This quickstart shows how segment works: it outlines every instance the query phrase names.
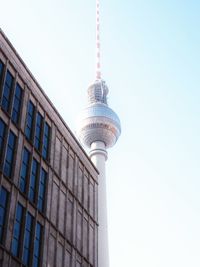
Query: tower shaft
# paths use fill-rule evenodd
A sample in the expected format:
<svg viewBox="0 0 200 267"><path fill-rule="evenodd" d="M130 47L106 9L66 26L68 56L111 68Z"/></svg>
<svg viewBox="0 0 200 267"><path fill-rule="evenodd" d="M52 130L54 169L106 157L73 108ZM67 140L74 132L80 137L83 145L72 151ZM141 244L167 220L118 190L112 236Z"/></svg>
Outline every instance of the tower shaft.
<svg viewBox="0 0 200 267"><path fill-rule="evenodd" d="M107 205L106 184L106 178L105 165L107 158L107 153L106 148L104 143L100 141L97 141L91 144L90 154L90 157L92 161L97 168L99 172L99 176L98 195L98 221L99 225L98 232L98 266L101 267L109 267L109 258L108 239L107 218Z"/></svg>

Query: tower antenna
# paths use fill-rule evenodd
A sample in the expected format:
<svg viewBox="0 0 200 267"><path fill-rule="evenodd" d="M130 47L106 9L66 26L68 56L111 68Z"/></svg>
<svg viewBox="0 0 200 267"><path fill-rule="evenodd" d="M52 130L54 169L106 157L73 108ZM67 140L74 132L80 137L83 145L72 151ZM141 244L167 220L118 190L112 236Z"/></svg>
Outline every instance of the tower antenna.
<svg viewBox="0 0 200 267"><path fill-rule="evenodd" d="M98 0L96 0L96 79L99 80L101 79L101 63L100 59L101 55L100 46L100 1Z"/></svg>

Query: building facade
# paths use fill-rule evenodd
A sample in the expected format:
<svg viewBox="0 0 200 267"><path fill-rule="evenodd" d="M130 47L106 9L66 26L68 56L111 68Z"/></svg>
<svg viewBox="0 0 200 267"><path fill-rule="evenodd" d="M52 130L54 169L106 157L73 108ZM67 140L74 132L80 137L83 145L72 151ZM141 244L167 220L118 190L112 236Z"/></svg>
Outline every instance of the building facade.
<svg viewBox="0 0 200 267"><path fill-rule="evenodd" d="M0 266L10 267L27 266L63 267L98 266L98 195L98 172L80 145L57 111L2 31L0 29Z"/></svg>

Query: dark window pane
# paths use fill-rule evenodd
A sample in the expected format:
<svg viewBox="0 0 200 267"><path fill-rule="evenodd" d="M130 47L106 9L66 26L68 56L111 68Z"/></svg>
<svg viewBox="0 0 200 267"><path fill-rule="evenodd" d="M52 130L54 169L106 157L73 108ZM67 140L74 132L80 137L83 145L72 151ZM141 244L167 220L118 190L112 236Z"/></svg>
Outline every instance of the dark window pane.
<svg viewBox="0 0 200 267"><path fill-rule="evenodd" d="M17 209L16 214L16 218L19 222L22 218L23 212L23 208L19 203Z"/></svg>
<svg viewBox="0 0 200 267"><path fill-rule="evenodd" d="M40 223L37 223L36 227L36 231L34 245L34 250L33 261L33 265L34 267L38 267L39 266L40 256L41 252L40 254L41 247L42 231L42 225L41 227Z"/></svg>
<svg viewBox="0 0 200 267"><path fill-rule="evenodd" d="M28 139L31 140L32 136L33 127L34 115L35 108L32 102L30 101L29 101L27 114L26 123L25 134Z"/></svg>
<svg viewBox="0 0 200 267"><path fill-rule="evenodd" d="M5 137L5 133L6 125L0 118L0 160L1 160L3 149L4 143L5 145L5 139L4 141Z"/></svg>
<svg viewBox="0 0 200 267"><path fill-rule="evenodd" d="M37 258L35 256L34 258L33 267L38 267L39 266L39 262Z"/></svg>
<svg viewBox="0 0 200 267"><path fill-rule="evenodd" d="M19 256L19 252L21 243L20 241L21 237L22 225L23 209L23 207L18 203L16 211L16 214L14 227L14 231L12 243L12 247L11 250L13 255L15 256Z"/></svg>
<svg viewBox="0 0 200 267"><path fill-rule="evenodd" d="M1 188L0 195L0 205L1 207L5 207L6 206L7 196L7 191L3 188Z"/></svg>
<svg viewBox="0 0 200 267"><path fill-rule="evenodd" d="M29 254L30 254L28 249L24 248L23 255L23 264L27 266L28 266L29 258L30 257Z"/></svg>
<svg viewBox="0 0 200 267"><path fill-rule="evenodd" d="M42 126L43 118L39 112L37 114L36 123L35 138L34 144L35 148L39 150L41 145L41 140Z"/></svg>
<svg viewBox="0 0 200 267"><path fill-rule="evenodd" d="M5 209L4 211L3 207L0 206L0 225L3 225L4 219Z"/></svg>
<svg viewBox="0 0 200 267"><path fill-rule="evenodd" d="M11 175L13 167L13 161L15 149L16 137L13 132L10 131L8 140L7 149L4 165L4 173L7 177L11 178Z"/></svg>
<svg viewBox="0 0 200 267"><path fill-rule="evenodd" d="M6 78L3 90L2 104L2 108L6 111L8 112L9 110L11 99L11 94L13 79L13 77L9 71L7 71L6 76Z"/></svg>
<svg viewBox="0 0 200 267"><path fill-rule="evenodd" d="M20 224L18 223L16 223L14 227L14 232L13 236L16 238L20 237L19 236L20 230Z"/></svg>
<svg viewBox="0 0 200 267"><path fill-rule="evenodd" d="M34 159L33 158L31 173L30 182L29 195L29 199L33 202L35 202L36 188L37 183L38 169L38 162Z"/></svg>
<svg viewBox="0 0 200 267"><path fill-rule="evenodd" d="M21 169L20 180L20 190L25 193L26 189L27 182L28 176L29 161L30 159L30 152L25 148L24 147L23 158Z"/></svg>
<svg viewBox="0 0 200 267"><path fill-rule="evenodd" d="M12 121L17 124L19 120L20 113L21 107L22 93L22 89L19 85L18 83L15 90L14 102L13 104L12 117Z"/></svg>
<svg viewBox="0 0 200 267"><path fill-rule="evenodd" d="M42 155L44 159L48 159L49 148L50 138L50 126L45 122L44 130L43 141L43 146Z"/></svg>
<svg viewBox="0 0 200 267"><path fill-rule="evenodd" d="M43 169L41 169L40 181L39 188L38 203L38 208L42 213L44 210L45 198L46 184L47 174L45 170Z"/></svg>
<svg viewBox="0 0 200 267"><path fill-rule="evenodd" d="M1 186L0 193L0 241L2 244L2 239L4 231L5 225L5 220L7 204L8 198L8 194L7 190L2 187Z"/></svg>
<svg viewBox="0 0 200 267"><path fill-rule="evenodd" d="M27 266L28 266L30 262L30 256L31 242L32 234L33 220L33 216L29 213L27 213L26 221L25 232L24 242L23 257L23 264Z"/></svg>
<svg viewBox="0 0 200 267"><path fill-rule="evenodd" d="M12 241L12 254L16 256L18 255L18 240L14 238Z"/></svg>
<svg viewBox="0 0 200 267"><path fill-rule="evenodd" d="M4 65L2 61L0 61L0 82L1 82L3 74L3 71Z"/></svg>

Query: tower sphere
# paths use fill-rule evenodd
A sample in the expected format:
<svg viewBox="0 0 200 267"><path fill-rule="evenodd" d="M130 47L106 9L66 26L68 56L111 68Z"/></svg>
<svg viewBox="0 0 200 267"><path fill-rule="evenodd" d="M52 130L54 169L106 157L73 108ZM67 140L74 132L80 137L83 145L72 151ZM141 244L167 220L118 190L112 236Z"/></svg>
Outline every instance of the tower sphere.
<svg viewBox="0 0 200 267"><path fill-rule="evenodd" d="M88 100L89 104L81 113L79 117L78 124L78 129L77 133L80 140L84 145L90 148L92 143L99 141L103 142L107 148L112 147L116 142L121 132L121 128L120 121L117 115L107 104L107 100L108 88L103 80L100 79L95 81L88 89Z"/></svg>

